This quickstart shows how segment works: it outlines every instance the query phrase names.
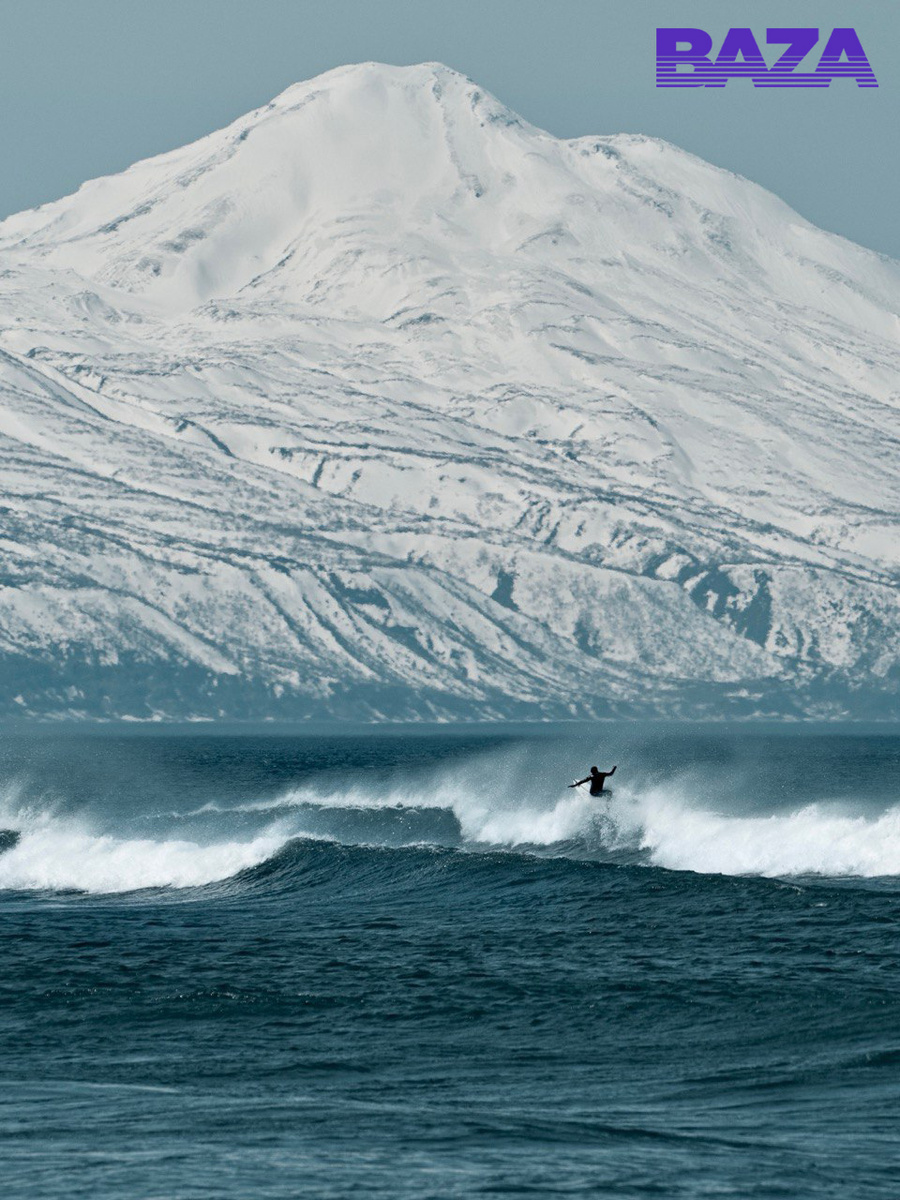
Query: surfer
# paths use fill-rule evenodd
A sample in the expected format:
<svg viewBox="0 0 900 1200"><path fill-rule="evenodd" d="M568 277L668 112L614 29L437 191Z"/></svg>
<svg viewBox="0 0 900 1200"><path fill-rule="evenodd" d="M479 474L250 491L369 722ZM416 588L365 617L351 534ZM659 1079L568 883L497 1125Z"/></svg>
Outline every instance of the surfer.
<svg viewBox="0 0 900 1200"><path fill-rule="evenodd" d="M617 767L615 765L609 772L600 772L595 764L590 769L590 775L579 781L574 782L568 787L577 787L586 782L590 782L590 794L593 796L601 795L604 791L605 780L616 772Z"/></svg>

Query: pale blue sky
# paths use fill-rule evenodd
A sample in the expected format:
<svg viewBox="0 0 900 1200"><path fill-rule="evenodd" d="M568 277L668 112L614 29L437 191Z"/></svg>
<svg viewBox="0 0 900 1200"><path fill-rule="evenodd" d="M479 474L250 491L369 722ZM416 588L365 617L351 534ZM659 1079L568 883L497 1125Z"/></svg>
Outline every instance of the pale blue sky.
<svg viewBox="0 0 900 1200"><path fill-rule="evenodd" d="M465 72L530 121L562 137L635 131L660 136L764 184L819 225L900 258L900 103L900 2L884 0L620 0L139 0L0 0L0 216L72 192L84 179L122 169L137 159L183 144L262 104L291 83L343 63L373 59L396 63L438 60ZM763 37L767 25L819 26L854 25L882 86L864 91L845 81L825 90L764 91L733 81L724 91L655 89L654 31L657 25L693 25L708 29L718 45L729 25L749 25Z"/></svg>

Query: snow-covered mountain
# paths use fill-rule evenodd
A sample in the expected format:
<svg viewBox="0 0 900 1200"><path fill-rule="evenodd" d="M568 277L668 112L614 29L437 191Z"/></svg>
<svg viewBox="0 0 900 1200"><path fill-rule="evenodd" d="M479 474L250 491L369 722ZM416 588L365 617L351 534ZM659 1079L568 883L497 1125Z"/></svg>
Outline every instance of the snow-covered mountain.
<svg viewBox="0 0 900 1200"><path fill-rule="evenodd" d="M530 126L470 81L445 67L362 65L333 70L194 144L85 185L73 196L0 222L0 716L313 717L559 716L601 713L897 715L900 551L900 265L815 228L762 188L650 137L606 136L563 141Z"/></svg>

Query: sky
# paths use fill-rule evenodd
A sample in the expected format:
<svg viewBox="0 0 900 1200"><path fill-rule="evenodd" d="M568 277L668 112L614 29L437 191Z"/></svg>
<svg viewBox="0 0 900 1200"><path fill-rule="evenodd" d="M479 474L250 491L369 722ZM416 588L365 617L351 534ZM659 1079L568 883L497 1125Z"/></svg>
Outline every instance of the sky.
<svg viewBox="0 0 900 1200"><path fill-rule="evenodd" d="M292 83L345 63L374 60L400 64L438 60L467 74L532 123L562 137L629 132L662 137L767 187L816 224L900 259L900 101L900 2L893 0L638 0L431 0L0 0L0 217L68 194L86 179L122 170L133 162L194 140L269 100ZM813 26L822 30L822 44L834 25L854 26L881 86L862 90L845 80L825 90L759 90L746 81L731 81L724 90L655 88L655 28L674 25L706 28L717 49L729 26L749 25L762 43L767 26Z"/></svg>

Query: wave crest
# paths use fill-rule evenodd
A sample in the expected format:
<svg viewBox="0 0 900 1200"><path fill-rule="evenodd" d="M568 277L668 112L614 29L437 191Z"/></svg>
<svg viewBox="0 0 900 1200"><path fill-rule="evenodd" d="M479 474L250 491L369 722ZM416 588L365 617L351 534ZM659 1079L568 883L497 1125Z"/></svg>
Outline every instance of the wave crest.
<svg viewBox="0 0 900 1200"><path fill-rule="evenodd" d="M59 802L29 799L22 788L9 789L0 802L0 820L11 832L0 836L0 890L106 893L199 887L227 880L269 863L294 839L382 849L427 845L476 853L499 849L536 855L724 875L870 877L900 875L900 807L845 800L841 808L815 801L773 812L768 798L747 792L745 779L719 773L712 781L699 775L640 780L636 770L613 794L600 800L559 786L559 770L555 761L541 774L540 763L526 757L519 763L509 755L411 775L354 780L347 788L331 773L264 799L238 796L160 811L131 808L126 819L120 805L76 811ZM280 863L298 885L302 872L282 856Z"/></svg>
<svg viewBox="0 0 900 1200"><path fill-rule="evenodd" d="M138 839L120 840L108 835L96 836L74 830L51 826L22 834L13 846L0 855L0 889L20 891L80 891L100 894L163 888L191 888L228 878L269 858L284 844L284 837L263 836L244 842L231 841L204 846L190 841Z"/></svg>
<svg viewBox="0 0 900 1200"><path fill-rule="evenodd" d="M648 851L653 864L670 869L730 875L757 875L768 877L811 875L873 877L900 875L900 808L894 807L877 816L846 815L814 802L793 812L760 816L737 816L691 808L682 801L659 794L645 797L635 807L634 819L640 824L640 846Z"/></svg>

